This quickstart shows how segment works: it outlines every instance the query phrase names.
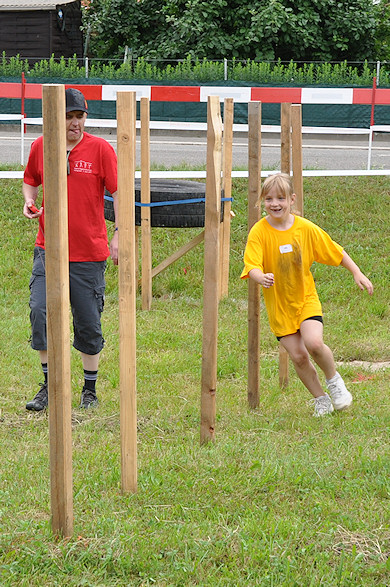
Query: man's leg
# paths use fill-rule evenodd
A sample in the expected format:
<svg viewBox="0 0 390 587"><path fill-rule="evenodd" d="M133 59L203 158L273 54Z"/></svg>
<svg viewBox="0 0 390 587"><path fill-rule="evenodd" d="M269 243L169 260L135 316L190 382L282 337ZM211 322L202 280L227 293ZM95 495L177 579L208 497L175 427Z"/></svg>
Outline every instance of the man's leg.
<svg viewBox="0 0 390 587"><path fill-rule="evenodd" d="M82 390L80 408L86 408L93 407L98 405L98 400L96 394L96 383L98 375L98 370L100 354L90 355L80 352L82 361L84 373L84 385Z"/></svg>
<svg viewBox="0 0 390 587"><path fill-rule="evenodd" d="M84 370L84 385L82 390L80 407L85 408L95 406L99 403L96 394L96 384L100 354L104 344L101 327L101 315L104 305L104 295L105 283L104 278L105 262L84 262L82 263L70 263L70 297L72 309L74 330L74 347L80 351Z"/></svg>
<svg viewBox="0 0 390 587"><path fill-rule="evenodd" d="M45 251L37 247L34 251L34 257L32 273L29 285L30 289L30 319L32 332L31 341L31 347L39 352L44 379L38 392L33 399L26 404L26 409L33 411L41 411L47 407L48 403L48 399L47 380L48 376L47 367L47 352L46 323L46 291L45 268Z"/></svg>

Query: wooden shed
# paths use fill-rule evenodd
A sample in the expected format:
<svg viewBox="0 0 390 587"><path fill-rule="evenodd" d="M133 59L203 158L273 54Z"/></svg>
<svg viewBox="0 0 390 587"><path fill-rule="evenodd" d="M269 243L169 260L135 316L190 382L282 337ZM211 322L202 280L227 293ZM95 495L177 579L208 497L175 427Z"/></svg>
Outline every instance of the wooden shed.
<svg viewBox="0 0 390 587"><path fill-rule="evenodd" d="M19 55L33 62L42 59L46 59L52 56L59 57L63 56L67 58L75 55L79 58L83 58L83 38L81 28L81 0L63 0L57 4L52 0L0 0L0 55L4 50L7 57Z"/></svg>

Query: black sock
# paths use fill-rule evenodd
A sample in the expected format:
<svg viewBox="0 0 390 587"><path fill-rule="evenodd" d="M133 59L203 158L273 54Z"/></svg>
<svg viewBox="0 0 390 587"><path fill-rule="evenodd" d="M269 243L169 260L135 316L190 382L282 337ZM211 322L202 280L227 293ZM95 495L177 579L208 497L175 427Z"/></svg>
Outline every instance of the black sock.
<svg viewBox="0 0 390 587"><path fill-rule="evenodd" d="M98 376L98 371L93 371L85 370L84 368L84 387L87 389L95 392L97 376Z"/></svg>
<svg viewBox="0 0 390 587"><path fill-rule="evenodd" d="M47 384L48 378L48 364L46 363L41 363L42 369L44 376L45 379L44 383Z"/></svg>

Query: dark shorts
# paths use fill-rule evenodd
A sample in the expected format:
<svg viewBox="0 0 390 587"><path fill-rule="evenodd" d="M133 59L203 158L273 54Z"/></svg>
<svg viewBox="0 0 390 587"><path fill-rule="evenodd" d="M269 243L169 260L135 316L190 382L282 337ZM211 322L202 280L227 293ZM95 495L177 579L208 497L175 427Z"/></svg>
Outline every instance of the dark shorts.
<svg viewBox="0 0 390 587"><path fill-rule="evenodd" d="M323 323L323 317L321 316L313 316L304 320L304 321L309 320L313 320L318 321L322 323ZM280 341L283 336L278 336L277 335L277 340ZM289 335L284 335L284 336L288 336ZM299 332L299 331L300 330L296 331ZM293 334L295 333L290 333Z"/></svg>
<svg viewBox="0 0 390 587"><path fill-rule="evenodd" d="M97 354L102 350L104 343L101 327L101 316L104 306L105 278L106 261L99 262L69 262L70 300L73 319L74 337L73 346L78 350L86 354L93 355ZM34 259L32 273L30 281L30 318L32 330L31 345L34 350L47 350L46 317L46 291L45 268L45 251L37 246L34 251Z"/></svg>

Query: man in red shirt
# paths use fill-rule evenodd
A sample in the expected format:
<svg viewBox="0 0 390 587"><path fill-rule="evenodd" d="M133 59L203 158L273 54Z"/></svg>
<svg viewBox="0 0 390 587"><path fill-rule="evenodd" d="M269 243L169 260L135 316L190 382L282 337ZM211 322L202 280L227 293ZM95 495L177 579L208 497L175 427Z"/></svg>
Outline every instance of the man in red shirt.
<svg viewBox="0 0 390 587"><path fill-rule="evenodd" d="M101 314L104 304L106 259L111 255L114 264L118 264L118 233L116 227L109 247L104 214L104 187L113 195L115 213L117 208L116 196L117 188L117 158L114 150L108 142L84 131L88 108L85 98L78 89L66 89L66 124L68 199L69 259L70 299L73 318L74 336L73 346L80 351L84 372L84 384L81 394L81 409L97 406L96 385L100 353L104 345L101 327ZM35 243L33 269L30 284L30 319L32 328L31 347L39 352L45 380L35 397L25 405L27 410L40 411L48 406L47 370L46 305L43 164L43 136L33 142L24 175L23 192L25 202L22 214L30 219L39 218L39 228ZM37 211L36 204L40 184L43 189L42 207Z"/></svg>

